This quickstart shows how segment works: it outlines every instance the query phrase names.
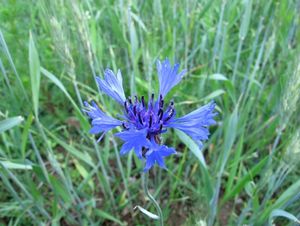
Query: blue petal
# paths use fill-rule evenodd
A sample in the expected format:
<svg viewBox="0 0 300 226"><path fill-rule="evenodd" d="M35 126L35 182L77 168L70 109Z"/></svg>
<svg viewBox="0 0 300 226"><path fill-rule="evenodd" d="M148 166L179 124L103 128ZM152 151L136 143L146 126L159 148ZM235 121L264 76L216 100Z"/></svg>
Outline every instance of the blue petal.
<svg viewBox="0 0 300 226"><path fill-rule="evenodd" d="M171 65L168 59L167 59L162 62L161 63L158 59L157 63L157 66L158 76L160 88L159 92L164 98L168 92L175 86L180 82L183 76L186 72L186 70L184 70L179 73L178 74L179 64L175 64L174 66Z"/></svg>
<svg viewBox="0 0 300 226"><path fill-rule="evenodd" d="M127 154L128 152L132 150L132 144L127 142L128 143L124 143L122 146L121 151L120 149L120 154L123 155Z"/></svg>
<svg viewBox="0 0 300 226"><path fill-rule="evenodd" d="M162 146L161 146L159 151L161 156L166 157L172 154L175 154L176 152L174 148L170 148L164 145Z"/></svg>
<svg viewBox="0 0 300 226"><path fill-rule="evenodd" d="M170 148L164 145L160 146L152 143L152 147L151 148L146 154L146 164L144 168L144 172L147 171L156 163L162 168L166 168L164 161L164 157L166 157L172 154L175 154L176 152L174 148Z"/></svg>
<svg viewBox="0 0 300 226"><path fill-rule="evenodd" d="M148 171L151 167L152 169L152 167L155 163L155 156L153 155L151 155L147 157L146 162L144 169L144 172Z"/></svg>
<svg viewBox="0 0 300 226"><path fill-rule="evenodd" d="M200 147L202 146L202 142L201 141L207 140L209 135L209 132L208 127L216 123L214 119L214 118L217 114L218 113L214 112L215 108L215 104L216 103L212 102L208 104L184 116L180 118L175 119L165 126L178 129L184 132L188 135L196 142L197 142Z"/></svg>
<svg viewBox="0 0 300 226"><path fill-rule="evenodd" d="M95 102L94 103L93 101L91 106L88 102L84 102L86 109L82 110L88 114L88 115L92 120L92 127L90 131L91 134L96 134L104 132L104 133L118 126L122 125L122 123L121 121L107 115L103 112L100 109Z"/></svg>
<svg viewBox="0 0 300 226"><path fill-rule="evenodd" d="M102 79L98 77L96 78L99 88L109 96L116 100L118 102L122 105L123 105L126 99L125 96L122 83L122 76L120 71L119 69L117 75L115 75L113 71L109 69L106 69L104 73L104 79Z"/></svg>
<svg viewBox="0 0 300 226"><path fill-rule="evenodd" d="M115 134L115 136L119 137L121 139L125 142L122 147L120 152L122 155L126 154L133 149L134 149L135 152L138 158L142 159L142 148L145 147L149 147L150 143L150 141L146 138L147 134L147 130L129 130L121 132Z"/></svg>

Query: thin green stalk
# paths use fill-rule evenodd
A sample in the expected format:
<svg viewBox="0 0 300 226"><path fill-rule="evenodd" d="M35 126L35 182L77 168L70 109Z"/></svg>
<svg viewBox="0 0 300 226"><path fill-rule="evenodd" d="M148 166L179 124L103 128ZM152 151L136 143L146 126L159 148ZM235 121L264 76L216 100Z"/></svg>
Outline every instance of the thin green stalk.
<svg viewBox="0 0 300 226"><path fill-rule="evenodd" d="M115 209L116 206L114 198L112 192L111 185L109 181L108 173L107 172L101 155L98 147L97 144L93 138L93 144L96 151L96 155L97 155L101 170L104 178L105 188L104 190L107 190L104 192L108 192L112 203L112 205Z"/></svg>
<svg viewBox="0 0 300 226"><path fill-rule="evenodd" d="M245 40L241 38L240 37L239 42L237 53L235 62L234 67L232 79L234 85L235 84L236 76L238 68L240 57L242 46L244 41Z"/></svg>
<svg viewBox="0 0 300 226"><path fill-rule="evenodd" d="M48 212L40 205L36 202L35 201L33 197L28 191L18 178L8 169L7 169L0 163L2 168L11 179L20 189L28 198L28 199L32 201L34 207L35 205L39 211L46 217L49 219L51 219L51 218Z"/></svg>
<svg viewBox="0 0 300 226"><path fill-rule="evenodd" d="M117 163L120 170L122 179L124 184L125 189L128 196L131 208L130 209L132 212L133 208L132 203L130 197L133 197L130 194L129 187L128 189L128 185L127 181L128 182L125 176L125 175L121 161L116 141L112 137L112 141L114 148L115 154L117 159ZM133 215L133 212L132 213Z"/></svg>
<svg viewBox="0 0 300 226"><path fill-rule="evenodd" d="M226 3L226 1L223 1L221 6L221 10L219 21L217 27L215 38L214 42L213 55L212 65L215 65L216 60L219 59L220 51L220 47L221 41L220 41L222 37L222 26L224 22L223 21L224 14Z"/></svg>
<svg viewBox="0 0 300 226"><path fill-rule="evenodd" d="M164 225L163 214L161 209L158 203L153 196L149 193L148 186L148 173L142 173L142 178L143 188L145 193L155 207L158 213L160 222L160 226L163 226Z"/></svg>
<svg viewBox="0 0 300 226"><path fill-rule="evenodd" d="M220 50L218 58L219 62L218 63L218 67L217 72L220 73L221 73L222 63L223 65L223 60L224 48L227 36L227 25L229 25L225 22L223 27L222 38L221 43Z"/></svg>
<svg viewBox="0 0 300 226"><path fill-rule="evenodd" d="M29 99L24 87L23 84L22 80L21 80L19 75L17 71L13 61L10 53L8 49L7 45L5 41L4 36L1 30L0 31L0 49L2 46L2 49L6 55L9 62L12 68L14 73L16 76L19 87L20 86L26 100L29 102Z"/></svg>
<svg viewBox="0 0 300 226"><path fill-rule="evenodd" d="M5 71L4 66L0 57L0 69L2 73L6 84L9 90L10 94L13 98L13 99L16 103L16 97L12 88L10 82L6 73L6 69Z"/></svg>
<svg viewBox="0 0 300 226"><path fill-rule="evenodd" d="M18 192L14 189L13 185L12 185L7 177L2 173L0 173L0 177L6 187L7 190L9 190L10 194L18 201L22 208L24 208L24 211L28 212L28 213L32 219L36 222L38 222L38 221L35 215L31 210L30 206L27 206L27 208L25 203L23 202L21 197L19 197ZM0 162L0 169L4 169L3 165Z"/></svg>
<svg viewBox="0 0 300 226"><path fill-rule="evenodd" d="M264 17L261 17L256 34L254 42L251 49L252 49L250 56L248 59L248 64L244 78L243 84L242 86L242 90L244 93L246 86L246 85L248 78L250 70L250 69L253 65L254 55L255 55L258 44L259 39L261 32L263 29L263 25Z"/></svg>

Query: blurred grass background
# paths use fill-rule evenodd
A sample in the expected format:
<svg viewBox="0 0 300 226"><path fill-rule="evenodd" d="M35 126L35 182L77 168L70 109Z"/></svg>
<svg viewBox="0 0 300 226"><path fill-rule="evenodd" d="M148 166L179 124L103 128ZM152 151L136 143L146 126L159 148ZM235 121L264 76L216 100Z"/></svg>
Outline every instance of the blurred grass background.
<svg viewBox="0 0 300 226"><path fill-rule="evenodd" d="M119 141L109 134L98 145L88 132L90 124L81 110L83 100L95 100L103 109L115 116L120 111L119 107L108 98L97 91L94 77L103 75L104 68L121 69L127 95L147 95L158 89L155 65L155 60L168 57L172 62L181 62L181 68L187 68L189 72L183 81L168 95L168 99L174 98L178 115L182 115L214 99L219 112L217 125L211 128L211 136L201 152L189 138L177 132L172 131L162 137L167 145L176 147L179 155L166 159L168 171L156 168L150 172L150 188L162 207L167 225L298 225L296 221L300 218L300 172L299 168L300 146L299 111L300 77L299 27L300 1L294 0L281 1L277 0L226 0L140 1L40 0L34 1L0 0L0 179L0 225L155 225L155 221L132 209L138 204L155 213L143 192L140 178L142 165L132 154L119 158Z"/></svg>

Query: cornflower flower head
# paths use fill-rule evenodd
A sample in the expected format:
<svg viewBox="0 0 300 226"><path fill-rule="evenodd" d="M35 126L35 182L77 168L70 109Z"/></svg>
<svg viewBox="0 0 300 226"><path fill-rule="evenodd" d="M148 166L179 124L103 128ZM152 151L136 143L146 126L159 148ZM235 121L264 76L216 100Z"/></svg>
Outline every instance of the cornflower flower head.
<svg viewBox="0 0 300 226"><path fill-rule="evenodd" d="M98 85L101 90L120 104L123 108L123 114L119 120L106 114L99 108L95 102L89 103L85 101L85 111L91 120L92 127L89 133L96 134L101 134L99 141L106 132L118 126L122 127L122 132L113 134L124 141L120 151L122 156L133 150L139 159L147 160L143 171L148 171L156 162L160 167L165 168L164 158L172 154L176 153L175 149L161 144L160 136L167 131L167 128L174 128L182 131L188 135L201 147L203 141L208 139L209 132L208 127L215 123L214 116L218 113L214 112L216 103L212 102L182 117L176 118L175 104L172 100L168 105L164 102L165 97L170 90L179 83L186 72L186 70L179 72L179 64L171 65L168 59L161 62L157 60L157 68L159 84L159 94L156 100L153 93L147 102L144 96L138 97L139 96L129 97L126 99L122 83L122 77L120 69L115 76L112 70L106 69L104 73L104 79L96 78Z"/></svg>

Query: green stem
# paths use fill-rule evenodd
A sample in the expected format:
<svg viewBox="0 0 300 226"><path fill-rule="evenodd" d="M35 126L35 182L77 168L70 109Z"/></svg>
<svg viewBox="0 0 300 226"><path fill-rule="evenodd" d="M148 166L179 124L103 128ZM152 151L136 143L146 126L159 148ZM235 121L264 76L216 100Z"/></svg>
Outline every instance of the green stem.
<svg viewBox="0 0 300 226"><path fill-rule="evenodd" d="M143 188L145 193L155 207L158 213L160 222L160 226L163 226L164 225L163 214L161 209L158 203L153 196L149 193L148 186L148 173L142 173Z"/></svg>

